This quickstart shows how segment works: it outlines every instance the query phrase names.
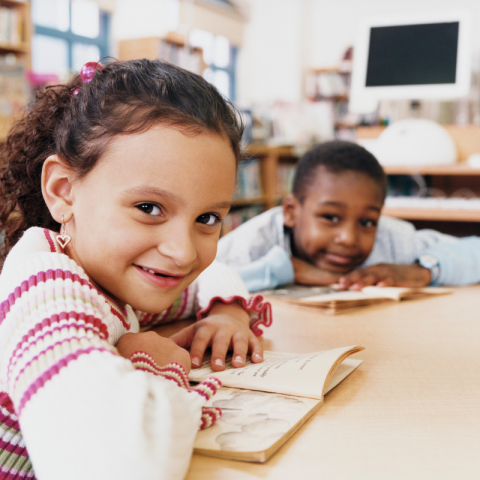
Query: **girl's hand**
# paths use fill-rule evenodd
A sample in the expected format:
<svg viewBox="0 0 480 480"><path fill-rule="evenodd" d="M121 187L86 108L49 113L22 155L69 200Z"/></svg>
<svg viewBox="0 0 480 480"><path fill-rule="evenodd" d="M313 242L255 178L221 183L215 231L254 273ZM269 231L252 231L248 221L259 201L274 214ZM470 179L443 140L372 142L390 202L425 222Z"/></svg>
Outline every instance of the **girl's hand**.
<svg viewBox="0 0 480 480"><path fill-rule="evenodd" d="M169 337L181 347L190 349L191 360L193 368L201 366L205 351L208 347L212 347L211 368L215 371L221 371L225 369L225 360L228 349L233 349L232 363L235 368L245 366L246 356L250 351L252 363L260 363L263 359L263 349L260 343L251 330L249 326L250 319L248 314L239 304L228 304L216 303L210 311L209 316Z"/></svg>
<svg viewBox="0 0 480 480"><path fill-rule="evenodd" d="M180 347L171 339L165 338L152 331L141 333L127 333L121 337L116 347L120 355L130 360L131 355L139 350L148 353L154 359L158 366L162 367L172 362L176 362L182 365L188 374L191 368L190 356L187 350Z"/></svg>
<svg viewBox="0 0 480 480"><path fill-rule="evenodd" d="M421 287L428 286L431 280L431 274L430 270L423 267L416 263L408 265L388 264L380 264L356 270L338 280L338 284L341 290L351 289L352 290L360 290L365 287L371 285L375 285L381 287L391 286L408 287Z"/></svg>
<svg viewBox="0 0 480 480"><path fill-rule="evenodd" d="M324 270L321 269L313 265L295 257L291 257L292 264L294 269L295 283L299 284L315 286L325 286L333 284L337 282L341 275Z"/></svg>

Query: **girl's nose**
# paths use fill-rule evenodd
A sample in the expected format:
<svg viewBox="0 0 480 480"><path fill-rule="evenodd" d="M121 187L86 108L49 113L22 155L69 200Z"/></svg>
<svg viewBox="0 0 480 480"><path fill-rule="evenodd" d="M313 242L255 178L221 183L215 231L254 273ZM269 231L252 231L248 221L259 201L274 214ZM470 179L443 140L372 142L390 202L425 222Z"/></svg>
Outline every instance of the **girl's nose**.
<svg viewBox="0 0 480 480"><path fill-rule="evenodd" d="M179 267L186 267L192 264L197 257L197 252L195 246L194 235L187 226L172 226L168 232L164 232L166 235L162 239L157 248L158 250L163 256L168 257Z"/></svg>

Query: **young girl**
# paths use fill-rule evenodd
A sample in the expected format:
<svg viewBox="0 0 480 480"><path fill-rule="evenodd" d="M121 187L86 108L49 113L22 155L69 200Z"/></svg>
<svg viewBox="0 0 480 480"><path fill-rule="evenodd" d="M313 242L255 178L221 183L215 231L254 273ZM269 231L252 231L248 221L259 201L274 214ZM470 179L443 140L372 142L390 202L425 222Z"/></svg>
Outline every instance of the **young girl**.
<svg viewBox="0 0 480 480"><path fill-rule="evenodd" d="M214 422L220 412L201 408L219 385L215 378L190 389L186 375L191 365L201 364L206 347L212 346L212 368L223 369L227 350L232 345L234 366L243 366L248 350L254 362L262 361L262 348L250 327L259 335L258 323L270 324L270 310L260 297L250 298L239 278L224 266L215 263L199 276L214 260L220 225L229 209L242 130L234 110L203 78L162 62L142 60L101 65L88 63L69 85L50 88L39 94L26 116L16 124L1 147L0 202L0 229L5 235L2 260L6 257L0 279L0 478L75 479L182 479L187 470L196 431ZM190 315L196 310L199 321L168 340L152 332L138 333L141 327Z"/></svg>

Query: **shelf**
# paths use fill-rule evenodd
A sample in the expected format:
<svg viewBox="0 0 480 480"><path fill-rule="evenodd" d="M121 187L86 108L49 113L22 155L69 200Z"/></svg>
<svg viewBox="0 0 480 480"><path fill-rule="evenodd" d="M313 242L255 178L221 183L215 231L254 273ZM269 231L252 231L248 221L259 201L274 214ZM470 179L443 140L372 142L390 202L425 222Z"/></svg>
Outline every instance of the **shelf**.
<svg viewBox="0 0 480 480"><path fill-rule="evenodd" d="M265 157L271 155L282 157L297 157L293 152L293 146L274 146L259 144L251 144L246 147L246 153L254 157L259 155L260 159Z"/></svg>
<svg viewBox="0 0 480 480"><path fill-rule="evenodd" d="M0 0L0 6L15 8L17 7L22 8L29 5L27 1L9 0Z"/></svg>
<svg viewBox="0 0 480 480"><path fill-rule="evenodd" d="M390 175L437 175L460 176L480 176L480 169L471 167L468 165L460 163L455 165L435 166L388 166L384 167L385 172Z"/></svg>
<svg viewBox="0 0 480 480"><path fill-rule="evenodd" d="M232 207L237 207L253 205L263 205L267 203L268 202L266 197L262 196L263 197L249 198L241 198L233 199L232 202Z"/></svg>
<svg viewBox="0 0 480 480"><path fill-rule="evenodd" d="M394 217L406 220L444 221L449 222L480 222L480 211L458 210L429 209L415 208L404 208L384 207L382 211L383 215Z"/></svg>
<svg viewBox="0 0 480 480"><path fill-rule="evenodd" d="M324 73L332 73L337 74L350 75L352 71L343 71L336 67L331 67L329 68L317 68L309 69L310 74L311 73L317 74Z"/></svg>
<svg viewBox="0 0 480 480"><path fill-rule="evenodd" d="M25 54L29 52L29 48L27 44L12 45L8 44L0 44L0 53L8 53Z"/></svg>

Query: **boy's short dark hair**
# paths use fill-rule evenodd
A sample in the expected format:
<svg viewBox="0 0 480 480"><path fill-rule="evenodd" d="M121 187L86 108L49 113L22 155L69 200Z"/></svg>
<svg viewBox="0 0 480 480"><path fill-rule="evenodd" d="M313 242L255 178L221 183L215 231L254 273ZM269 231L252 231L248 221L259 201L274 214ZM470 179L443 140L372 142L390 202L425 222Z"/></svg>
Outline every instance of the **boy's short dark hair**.
<svg viewBox="0 0 480 480"><path fill-rule="evenodd" d="M316 145L304 154L298 163L293 185L293 193L302 203L307 195L307 190L315 180L316 176L316 171L321 165L332 173L339 173L350 170L362 173L376 181L383 191L383 197L385 197L387 188L387 179L384 170L374 155L358 144L346 141L335 140Z"/></svg>

